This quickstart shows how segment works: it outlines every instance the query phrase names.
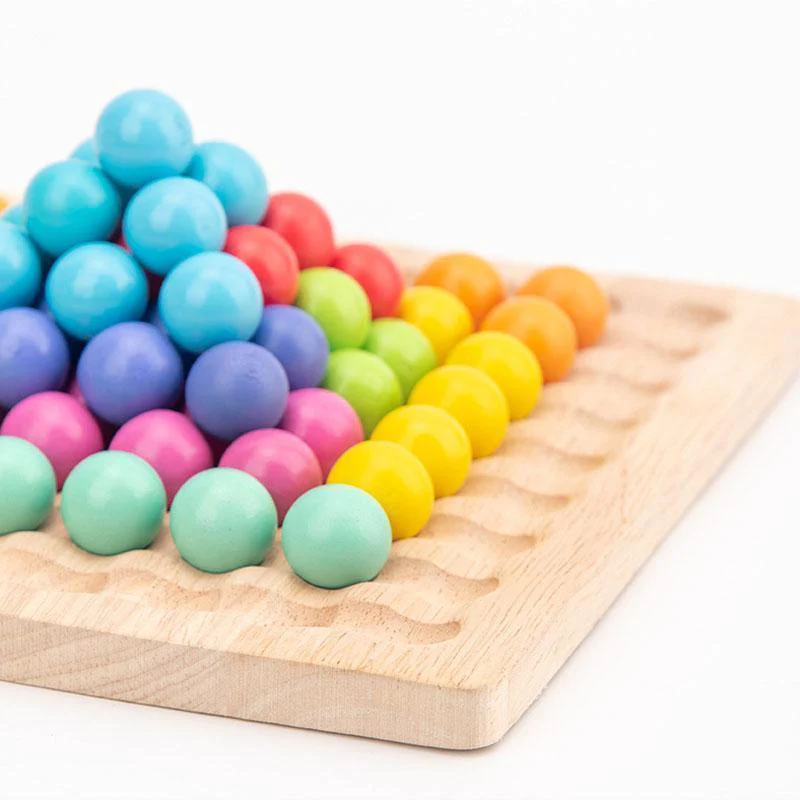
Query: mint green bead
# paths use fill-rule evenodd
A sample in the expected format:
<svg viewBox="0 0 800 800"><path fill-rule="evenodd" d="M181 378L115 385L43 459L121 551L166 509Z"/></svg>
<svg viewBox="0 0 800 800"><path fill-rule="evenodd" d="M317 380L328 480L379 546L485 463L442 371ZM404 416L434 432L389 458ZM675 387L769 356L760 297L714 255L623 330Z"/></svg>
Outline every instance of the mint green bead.
<svg viewBox="0 0 800 800"><path fill-rule="evenodd" d="M323 588L334 589L374 579L387 562L391 550L392 534L389 519L380 504L369 494L358 488L341 484L331 484L312 489L300 497L290 508L285 517L282 529L282 545L287 561L295 573L306 582Z"/></svg>
<svg viewBox="0 0 800 800"><path fill-rule="evenodd" d="M0 436L0 535L21 531L31 531L37 529L45 520L53 508L56 492L55 473L48 459L37 447L25 440L11 436Z"/></svg>
<svg viewBox="0 0 800 800"><path fill-rule="evenodd" d="M150 546L159 533L166 511L166 493L162 482L155 470L143 459L130 453L119 451L107 451L94 454L80 462L67 477L62 490L61 513L64 524L72 541L83 549L98 555L112 555L136 549L142 549Z"/></svg>
<svg viewBox="0 0 800 800"><path fill-rule="evenodd" d="M170 528L174 542L182 558L197 569L212 573L221 573L247 566L258 565L263 561L274 540L277 528L277 514L275 505L270 494L259 481L247 473L232 468L213 468L197 474L184 484L173 500L170 515Z"/></svg>

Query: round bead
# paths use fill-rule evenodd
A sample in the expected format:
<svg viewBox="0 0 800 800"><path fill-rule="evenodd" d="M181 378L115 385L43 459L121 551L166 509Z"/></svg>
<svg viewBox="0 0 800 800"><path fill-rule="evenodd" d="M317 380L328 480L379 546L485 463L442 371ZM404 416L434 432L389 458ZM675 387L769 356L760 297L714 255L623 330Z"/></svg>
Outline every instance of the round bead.
<svg viewBox="0 0 800 800"><path fill-rule="evenodd" d="M46 457L36 446L20 438L3 435L0 439L0 535L21 531L35 531L46 519L52 510L56 492L56 481L53 469Z"/></svg>
<svg viewBox="0 0 800 800"><path fill-rule="evenodd" d="M400 383L391 368L376 355L361 350L349 349L335 352L331 354L323 383L324 387L342 396L354 409L358 415L365 435L369 436L376 425L390 411L403 403L403 395Z"/></svg>
<svg viewBox="0 0 800 800"><path fill-rule="evenodd" d="M569 373L575 360L577 345L577 333L574 325L568 316L554 303L547 299L533 296L517 296L508 299L493 309L482 324L482 330L497 330L511 335L523 342L535 355L541 367L545 382L561 380Z"/></svg>
<svg viewBox="0 0 800 800"><path fill-rule="evenodd" d="M37 393L61 388L66 378L70 363L69 349L64 335L46 313L36 309L26 308L11 308L0 312L0 407L10 408L23 399Z"/></svg>
<svg viewBox="0 0 800 800"><path fill-rule="evenodd" d="M420 404L437 406L448 412L462 425L470 440L474 459L484 457L496 451L502 442L508 427L509 419L508 403L496 383L483 372L473 367L454 365L437 368L429 373L417 384L408 402L413 405Z"/></svg>
<svg viewBox="0 0 800 800"><path fill-rule="evenodd" d="M187 115L178 103L169 96L155 90L133 90L117 96L102 111L95 130L95 144L102 168L115 181L125 186L137 188L159 179L182 174L187 168L194 152L192 129Z"/></svg>
<svg viewBox="0 0 800 800"><path fill-rule="evenodd" d="M29 441L41 450L50 462L55 472L57 485L59 490L74 467L85 458L103 449L103 437L98 423L85 407L69 393L48 391L29 396L11 409L0 426L0 435L13 436Z"/></svg>
<svg viewBox="0 0 800 800"><path fill-rule="evenodd" d="M352 406L342 397L328 390L317 388L310 388L293 391L289 395L285 412L279 427L299 437L309 446L316 456L322 469L323 478L327 477L332 466L342 453L364 439L363 429L359 418Z"/></svg>
<svg viewBox="0 0 800 800"><path fill-rule="evenodd" d="M399 407L389 414L378 424L370 438L374 441L390 441L405 447L419 459L428 472L433 484L435 496L440 497L453 495L460 490L467 478L472 458L470 440L461 424L449 413L435 406L415 405Z"/></svg>
<svg viewBox="0 0 800 800"><path fill-rule="evenodd" d="M298 294L294 303L316 319L325 333L332 351L345 348L356 348L362 346L368 334L371 317L369 302L365 292L354 279L340 271L328 268L313 268L304 270L300 276Z"/></svg>
<svg viewBox="0 0 800 800"><path fill-rule="evenodd" d="M261 320L263 307L261 290L255 277L242 261L226 253L202 253L186 260L170 273L162 286L159 296L159 313L171 338L188 352L199 353L223 342L249 340L254 334Z"/></svg>
<svg viewBox="0 0 800 800"><path fill-rule="evenodd" d="M473 323L468 309L456 296L438 287L420 286L406 290L401 297L400 317L420 330L430 342L436 355L437 363L442 363L455 344L473 331Z"/></svg>
<svg viewBox="0 0 800 800"><path fill-rule="evenodd" d="M212 573L220 573L262 563L275 538L277 521L275 505L268 491L251 475L235 469L215 468L200 473L189 480L180 490L173 501L170 517L170 528L174 542L182 558L197 569Z"/></svg>
<svg viewBox="0 0 800 800"><path fill-rule="evenodd" d="M460 342L451 352L445 363L475 367L488 375L498 386L505 396L508 403L511 420L518 420L528 416L536 405L540 397L543 380L542 371L537 359L530 350L517 339L508 334L497 331L485 331L471 335Z"/></svg>
<svg viewBox="0 0 800 800"><path fill-rule="evenodd" d="M38 294L42 279L42 266L39 254L35 246L22 228L10 221L4 216L0 221L0 311L8 308L31 305Z"/></svg>
<svg viewBox="0 0 800 800"><path fill-rule="evenodd" d="M431 478L420 460L407 449L396 443L387 441L368 441L359 444L344 453L335 464L328 477L328 484L347 484L361 489L374 497L383 508L390 521L393 539L402 539L417 536L433 513L434 491Z"/></svg>
<svg viewBox="0 0 800 800"><path fill-rule="evenodd" d="M146 309L148 294L147 282L143 271L129 254L119 246L104 241L77 246L57 259L46 280L45 298L55 320L64 331L78 339L86 341L106 329L121 322L141 319Z"/></svg>
<svg viewBox="0 0 800 800"><path fill-rule="evenodd" d="M58 256L76 245L109 239L119 224L122 207L120 195L112 183L100 169L83 161L70 160L46 166L30 182L24 198L24 213L27 229L33 241L49 255Z"/></svg>
<svg viewBox="0 0 800 800"><path fill-rule="evenodd" d="M273 230L284 238L296 253L300 268L328 266L332 261L335 251L333 231L329 217L321 206L310 198L298 193L285 192L273 195L270 199L267 211L262 224Z"/></svg>
<svg viewBox="0 0 800 800"><path fill-rule="evenodd" d="M260 223L266 212L268 199L268 190L266 178L261 167L251 154L239 146L224 142L209 142L198 145L186 173L190 177L201 181L214 191L224 208L229 226L254 225Z"/></svg>
<svg viewBox="0 0 800 800"><path fill-rule="evenodd" d="M186 384L186 403L192 418L205 432L225 441L230 441L250 431L276 426L285 412L289 387L286 375L278 360L262 346L248 342L228 342L216 346L202 354L191 368Z"/></svg>
<svg viewBox="0 0 800 800"><path fill-rule="evenodd" d="M88 138L83 141L74 149L70 155L70 159L84 161L98 167L100 166L99 160L93 138Z"/></svg>
<svg viewBox="0 0 800 800"><path fill-rule="evenodd" d="M328 363L329 351L328 342L322 329L313 317L295 306L273 305L264 309L261 321L252 341L270 351L278 360L285 370L291 390L314 387L321 383Z"/></svg>
<svg viewBox="0 0 800 800"><path fill-rule="evenodd" d="M301 497L288 512L282 528L282 547L290 567L303 580L320 588L337 589L375 578L386 564L391 550L392 534L388 517L378 502L366 492L351 486L341 485L328 485L313 489Z"/></svg>
<svg viewBox="0 0 800 800"><path fill-rule="evenodd" d="M415 385L423 376L436 367L436 356L429 341L419 329L401 319L382 319L373 322L364 346L365 350L378 356L393 370L400 383L405 401Z"/></svg>
<svg viewBox="0 0 800 800"><path fill-rule="evenodd" d="M77 378L88 408L108 422L119 425L146 411L172 406L178 399L183 385L183 369L180 356L168 339L153 325L143 322L126 322L110 327L95 337L85 346L78 363Z"/></svg>
<svg viewBox="0 0 800 800"><path fill-rule="evenodd" d="M227 231L225 212L218 198L205 184L190 178L174 177L156 181L137 192L126 209L123 222L124 239L134 256L149 270L160 275L166 275L181 262L200 253L222 250Z"/></svg>
<svg viewBox="0 0 800 800"><path fill-rule="evenodd" d="M143 413L131 419L119 428L110 443L109 450L129 452L143 459L156 471L165 487L168 507L172 502L177 492L189 478L213 466L213 458L210 446L196 425L185 415L173 410L155 409Z"/></svg>
<svg viewBox="0 0 800 800"><path fill-rule="evenodd" d="M330 265L344 272L354 278L363 288L369 298L373 319L396 316L404 286L403 277L393 260L380 248L367 244L349 244L338 249Z"/></svg>
<svg viewBox="0 0 800 800"><path fill-rule="evenodd" d="M23 206L22 204L17 204L6 208L0 215L0 220L15 225L24 229L25 225Z"/></svg>
<svg viewBox="0 0 800 800"><path fill-rule="evenodd" d="M286 431L278 429L262 429L245 434L230 444L221 457L219 466L242 470L256 478L269 492L275 504L280 525L290 507L301 495L322 483L322 472L316 457L308 445L300 438Z"/></svg>

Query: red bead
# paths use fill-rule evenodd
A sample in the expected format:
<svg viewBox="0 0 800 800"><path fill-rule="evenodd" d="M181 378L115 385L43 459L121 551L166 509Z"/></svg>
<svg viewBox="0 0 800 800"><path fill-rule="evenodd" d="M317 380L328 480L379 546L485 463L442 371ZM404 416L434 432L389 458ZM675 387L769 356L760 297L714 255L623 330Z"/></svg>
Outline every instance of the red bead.
<svg viewBox="0 0 800 800"><path fill-rule="evenodd" d="M404 281L402 275L393 260L383 250L368 244L351 244L338 249L330 265L348 274L360 284L369 298L372 308L373 319L397 315L400 298L404 288Z"/></svg>
<svg viewBox="0 0 800 800"><path fill-rule="evenodd" d="M298 291L299 273L298 261L295 253L283 237L274 231L258 225L243 225L234 227L229 230L224 249L228 253L242 260L254 274L261 286L265 305L276 304L292 304Z"/></svg>
<svg viewBox="0 0 800 800"><path fill-rule="evenodd" d="M297 256L300 269L330 265L335 252L335 247L332 227L329 217L321 206L309 197L296 193L287 192L274 195L270 198L268 209L262 224L282 236L289 244Z"/></svg>

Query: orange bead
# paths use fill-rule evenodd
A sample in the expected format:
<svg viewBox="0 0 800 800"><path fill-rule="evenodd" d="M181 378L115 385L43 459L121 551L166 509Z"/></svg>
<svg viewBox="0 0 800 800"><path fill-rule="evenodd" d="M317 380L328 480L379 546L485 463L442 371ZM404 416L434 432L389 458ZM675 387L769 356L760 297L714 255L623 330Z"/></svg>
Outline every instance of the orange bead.
<svg viewBox="0 0 800 800"><path fill-rule="evenodd" d="M610 307L604 292L594 279L582 270L567 266L554 266L540 271L535 274L516 291L520 295L535 295L547 298L560 307L573 320L577 333L579 347L586 347L594 344L603 336Z"/></svg>
<svg viewBox="0 0 800 800"><path fill-rule="evenodd" d="M476 326L480 324L490 310L505 298L506 291L501 277L491 264L482 258L464 253L455 253L442 256L434 260L417 275L414 281L416 285L427 285L440 287L458 296L470 311Z"/></svg>
<svg viewBox="0 0 800 800"><path fill-rule="evenodd" d="M554 303L547 299L533 296L516 296L506 300L491 311L483 322L482 330L496 330L510 334L525 343L536 356L541 366L545 382L557 381L565 377L571 369L575 358L577 346L577 335L575 327L570 318Z"/></svg>

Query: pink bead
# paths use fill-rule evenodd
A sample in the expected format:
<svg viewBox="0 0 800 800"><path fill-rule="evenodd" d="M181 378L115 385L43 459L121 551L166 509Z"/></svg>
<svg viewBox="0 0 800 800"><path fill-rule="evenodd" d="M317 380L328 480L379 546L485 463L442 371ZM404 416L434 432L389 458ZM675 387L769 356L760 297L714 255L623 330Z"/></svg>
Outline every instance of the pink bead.
<svg viewBox="0 0 800 800"><path fill-rule="evenodd" d="M50 391L29 396L13 407L8 413L0 427L0 434L19 437L32 443L46 455L54 469L59 490L73 468L85 458L103 449L103 439L99 425L90 412L71 395L63 392Z"/></svg>
<svg viewBox="0 0 800 800"><path fill-rule="evenodd" d="M150 464L160 476L165 487L169 505L179 489L190 477L213 466L211 449L200 431L189 418L174 410L157 409L142 413L122 425L112 439L109 449L129 452L139 456Z"/></svg>
<svg viewBox="0 0 800 800"><path fill-rule="evenodd" d="M322 469L323 477L326 478L334 463L343 452L363 440L363 429L356 413L350 405L339 395L321 388L305 388L289 393L286 411L280 423L280 428L294 434L304 441L316 455Z"/></svg>
<svg viewBox="0 0 800 800"><path fill-rule="evenodd" d="M246 433L229 445L219 462L219 466L243 470L259 480L270 493L275 503L280 525L289 508L299 496L322 483L322 473L319 462L310 447L295 435L279 429L263 429Z"/></svg>

